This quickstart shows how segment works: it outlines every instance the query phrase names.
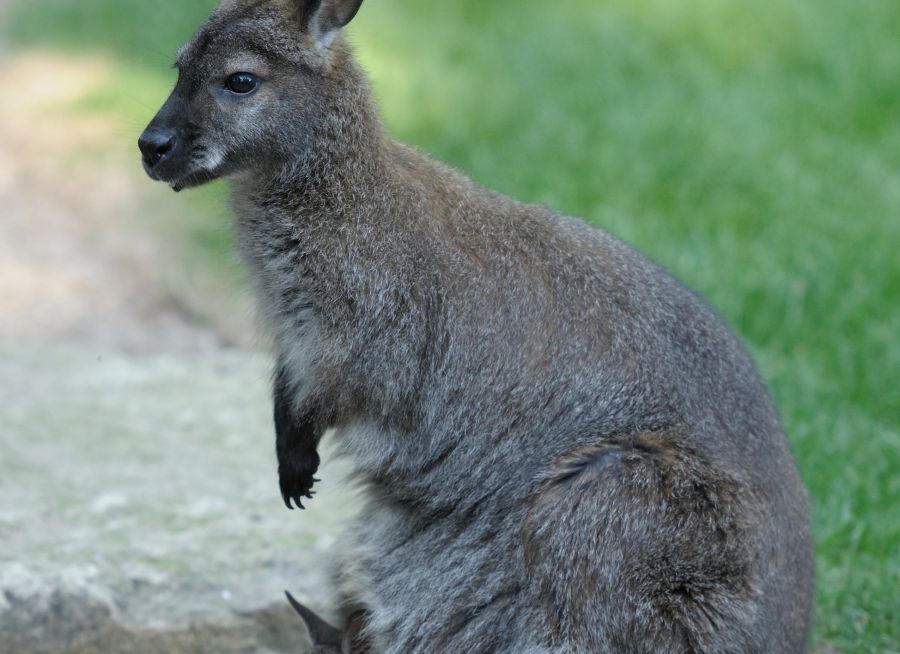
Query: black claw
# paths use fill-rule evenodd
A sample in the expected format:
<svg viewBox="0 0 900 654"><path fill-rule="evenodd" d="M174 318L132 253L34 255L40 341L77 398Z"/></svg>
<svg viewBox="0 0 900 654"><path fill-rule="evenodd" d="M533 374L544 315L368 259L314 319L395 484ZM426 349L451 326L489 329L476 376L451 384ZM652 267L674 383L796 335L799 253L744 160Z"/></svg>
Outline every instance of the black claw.
<svg viewBox="0 0 900 654"><path fill-rule="evenodd" d="M312 480L314 483L318 483L322 481L321 480L317 478L313 478Z"/></svg>
<svg viewBox="0 0 900 654"><path fill-rule="evenodd" d="M302 510L306 510L299 498L294 498L294 501L297 507L298 508Z"/></svg>
<svg viewBox="0 0 900 654"><path fill-rule="evenodd" d="M293 510L294 508L291 504L291 498L287 497L284 497L283 500L286 506L289 510Z"/></svg>

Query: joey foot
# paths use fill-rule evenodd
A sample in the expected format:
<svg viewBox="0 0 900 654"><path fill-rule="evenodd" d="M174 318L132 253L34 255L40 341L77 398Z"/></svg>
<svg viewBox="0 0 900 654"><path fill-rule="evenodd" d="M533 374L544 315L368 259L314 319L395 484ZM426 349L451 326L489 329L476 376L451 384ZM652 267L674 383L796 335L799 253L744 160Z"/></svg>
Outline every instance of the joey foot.
<svg viewBox="0 0 900 654"><path fill-rule="evenodd" d="M319 467L320 459L316 450L284 454L279 457L279 483L282 496L287 508L293 510L292 501L299 509L305 509L302 503L301 498L312 499L314 494L312 490L313 485L320 480L313 476Z"/></svg>
<svg viewBox="0 0 900 654"><path fill-rule="evenodd" d="M313 646L312 654L371 654L372 645L369 637L363 634L370 616L369 612L363 609L355 612L347 619L342 631L334 627L305 606L299 603L288 591L284 592L290 604L303 620L308 630Z"/></svg>

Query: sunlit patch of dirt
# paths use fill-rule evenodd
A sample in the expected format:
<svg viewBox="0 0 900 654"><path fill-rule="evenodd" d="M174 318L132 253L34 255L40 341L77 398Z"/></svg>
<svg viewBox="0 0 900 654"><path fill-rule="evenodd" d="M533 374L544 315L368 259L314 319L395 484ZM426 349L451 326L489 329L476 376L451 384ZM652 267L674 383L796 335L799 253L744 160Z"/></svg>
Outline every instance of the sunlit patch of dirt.
<svg viewBox="0 0 900 654"><path fill-rule="evenodd" d="M33 52L4 61L4 78L16 80L16 93L0 95L0 343L76 343L104 349L159 351L205 349L219 345L220 340L212 330L199 326L164 284L165 244L134 227L140 207L143 180L137 154L120 148L121 130L111 119L69 110L74 103L107 85L114 70L105 60Z"/></svg>

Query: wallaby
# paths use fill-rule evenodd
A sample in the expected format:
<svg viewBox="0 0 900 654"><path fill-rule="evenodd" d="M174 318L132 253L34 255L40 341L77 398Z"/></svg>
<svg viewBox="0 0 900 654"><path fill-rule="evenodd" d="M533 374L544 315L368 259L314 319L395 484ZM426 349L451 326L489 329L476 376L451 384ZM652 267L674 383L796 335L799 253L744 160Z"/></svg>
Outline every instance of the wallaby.
<svg viewBox="0 0 900 654"><path fill-rule="evenodd" d="M542 654L580 653L803 652L811 623L813 572L808 500L773 404L748 355L711 309L693 293L620 240L571 218L494 193L386 135L367 82L342 34L363 0L225 0L178 55L179 77L174 91L139 140L148 174L178 190L224 177L230 180L240 250L256 282L262 312L272 330L277 358L273 393L280 492L289 508L312 496L320 437L332 427L340 450L349 457L367 496L339 573L339 630L296 605L319 636L319 651Z"/></svg>

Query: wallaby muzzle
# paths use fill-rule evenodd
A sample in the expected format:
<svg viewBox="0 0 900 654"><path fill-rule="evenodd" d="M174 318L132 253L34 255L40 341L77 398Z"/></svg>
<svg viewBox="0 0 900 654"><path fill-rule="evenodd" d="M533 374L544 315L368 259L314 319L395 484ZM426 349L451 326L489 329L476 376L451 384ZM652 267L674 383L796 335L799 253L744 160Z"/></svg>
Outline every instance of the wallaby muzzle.
<svg viewBox="0 0 900 654"><path fill-rule="evenodd" d="M173 129L169 128L148 128L141 136L138 143L141 152L143 156L143 161L148 171L152 170L175 150L178 140L177 132Z"/></svg>
<svg viewBox="0 0 900 654"><path fill-rule="evenodd" d="M168 183L176 192L190 186L195 186L218 177L218 171L210 170L198 166L194 159L194 146L190 127L190 122L187 118L187 104L176 88L139 138L138 143L145 171L152 179Z"/></svg>

